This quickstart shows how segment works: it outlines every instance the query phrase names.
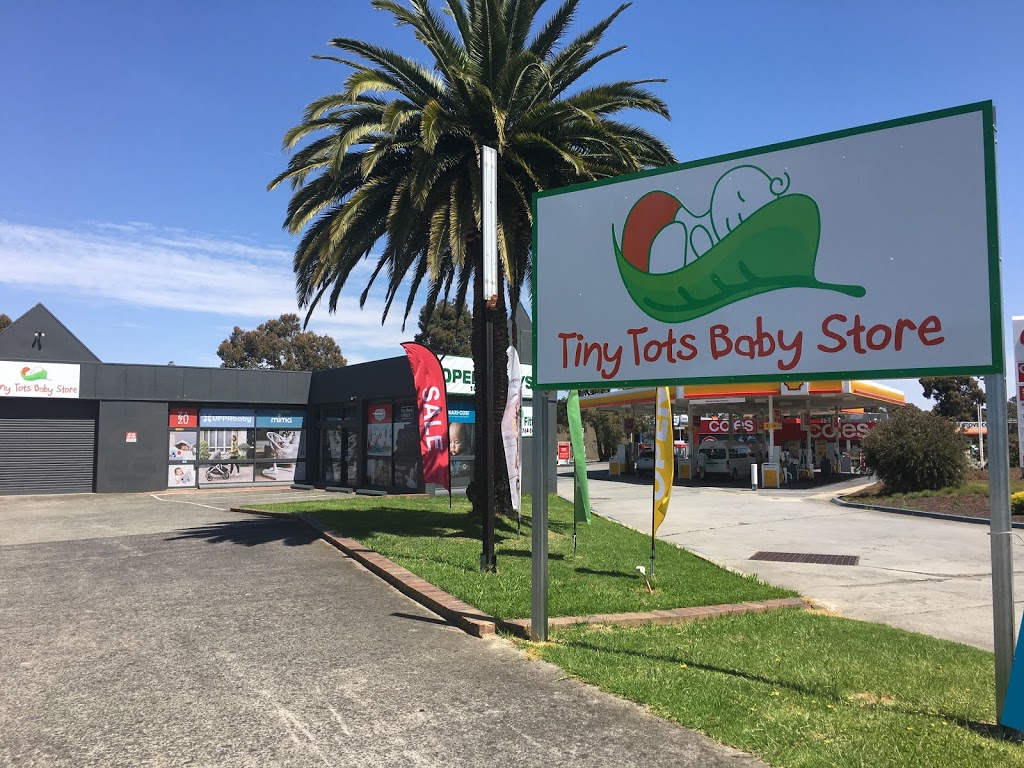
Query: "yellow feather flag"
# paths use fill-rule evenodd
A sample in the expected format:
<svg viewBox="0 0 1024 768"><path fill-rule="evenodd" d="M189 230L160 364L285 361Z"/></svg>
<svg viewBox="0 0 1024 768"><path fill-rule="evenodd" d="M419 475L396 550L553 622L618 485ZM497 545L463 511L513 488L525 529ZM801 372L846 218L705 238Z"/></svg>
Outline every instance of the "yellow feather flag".
<svg viewBox="0 0 1024 768"><path fill-rule="evenodd" d="M668 387L658 387L656 401L655 438L655 486L654 491L653 536L667 515L674 478L674 444L672 422L671 399Z"/></svg>

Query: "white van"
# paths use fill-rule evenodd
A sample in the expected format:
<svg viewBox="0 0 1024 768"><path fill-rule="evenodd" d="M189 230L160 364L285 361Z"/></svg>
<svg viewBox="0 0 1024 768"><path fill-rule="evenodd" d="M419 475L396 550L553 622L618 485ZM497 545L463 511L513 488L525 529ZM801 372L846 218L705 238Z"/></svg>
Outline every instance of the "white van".
<svg viewBox="0 0 1024 768"><path fill-rule="evenodd" d="M716 441L703 443L698 450L698 473L702 465L706 475L714 474L727 476L732 479L750 479L751 467L758 459L747 444L735 442L722 442Z"/></svg>

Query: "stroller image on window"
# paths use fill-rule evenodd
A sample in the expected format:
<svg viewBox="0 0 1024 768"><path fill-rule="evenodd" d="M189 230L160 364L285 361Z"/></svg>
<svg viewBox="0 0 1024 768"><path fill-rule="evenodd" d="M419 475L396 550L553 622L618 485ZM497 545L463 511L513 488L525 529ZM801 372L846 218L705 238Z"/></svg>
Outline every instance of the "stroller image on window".
<svg viewBox="0 0 1024 768"><path fill-rule="evenodd" d="M205 475L207 481L226 480L229 478L229 465L222 463L217 463L206 468ZM222 458L220 450L213 452L210 457L212 460L220 462Z"/></svg>

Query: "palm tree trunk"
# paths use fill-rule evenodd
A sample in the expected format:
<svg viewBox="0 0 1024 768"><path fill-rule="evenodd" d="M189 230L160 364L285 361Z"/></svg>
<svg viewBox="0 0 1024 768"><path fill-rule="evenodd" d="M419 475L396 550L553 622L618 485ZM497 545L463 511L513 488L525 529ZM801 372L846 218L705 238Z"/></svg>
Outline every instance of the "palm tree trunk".
<svg viewBox="0 0 1024 768"><path fill-rule="evenodd" d="M473 280L473 321L472 348L475 375L476 445L473 480L467 489L467 496L472 505L471 516L482 519L486 511L485 499L488 482L487 450L493 457L493 507L498 515L508 516L512 514L511 499L501 431L501 419L507 400L508 376L507 372L508 322L503 280L499 271L498 305L490 310L484 304L481 263L483 252L482 238L471 239L469 246L471 263L478 265ZM491 322L493 360L488 360L486 356L485 322L488 318ZM487 387L493 389L493 413L487 413Z"/></svg>

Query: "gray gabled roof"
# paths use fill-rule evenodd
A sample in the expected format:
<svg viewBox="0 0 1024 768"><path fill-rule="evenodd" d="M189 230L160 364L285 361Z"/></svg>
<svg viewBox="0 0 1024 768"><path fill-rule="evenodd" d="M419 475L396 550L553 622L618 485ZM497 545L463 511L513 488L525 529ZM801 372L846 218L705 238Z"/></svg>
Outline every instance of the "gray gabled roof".
<svg viewBox="0 0 1024 768"><path fill-rule="evenodd" d="M40 302L18 318L6 329L0 332L0 360L82 363L100 363L100 359L90 350L58 319Z"/></svg>

